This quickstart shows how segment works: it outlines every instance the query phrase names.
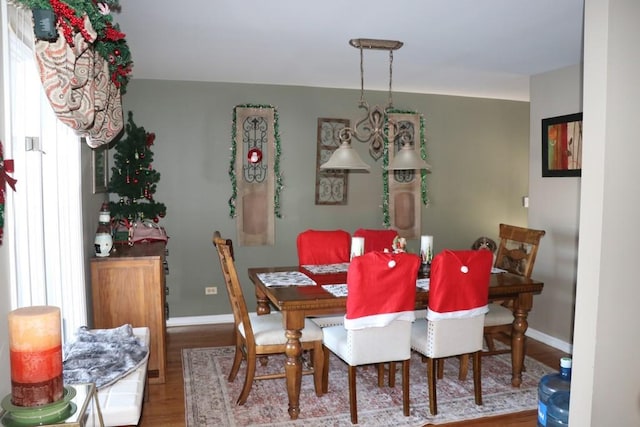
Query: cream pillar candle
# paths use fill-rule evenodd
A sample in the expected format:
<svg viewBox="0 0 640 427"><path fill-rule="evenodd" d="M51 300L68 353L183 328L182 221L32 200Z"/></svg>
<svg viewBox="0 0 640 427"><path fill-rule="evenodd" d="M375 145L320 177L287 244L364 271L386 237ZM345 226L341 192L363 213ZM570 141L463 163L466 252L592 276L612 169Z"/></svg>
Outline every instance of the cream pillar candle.
<svg viewBox="0 0 640 427"><path fill-rule="evenodd" d="M53 403L63 398L62 356L61 337L61 317L59 308L51 306L33 306L17 309L9 313L8 317L12 394L12 403L17 406L31 407Z"/></svg>
<svg viewBox="0 0 640 427"><path fill-rule="evenodd" d="M431 262L433 255L433 236L429 235L422 235L421 240L420 253L423 264Z"/></svg>
<svg viewBox="0 0 640 427"><path fill-rule="evenodd" d="M364 254L364 243L365 241L364 237L352 237L351 246L351 256L350 258L352 259L357 256L360 256Z"/></svg>

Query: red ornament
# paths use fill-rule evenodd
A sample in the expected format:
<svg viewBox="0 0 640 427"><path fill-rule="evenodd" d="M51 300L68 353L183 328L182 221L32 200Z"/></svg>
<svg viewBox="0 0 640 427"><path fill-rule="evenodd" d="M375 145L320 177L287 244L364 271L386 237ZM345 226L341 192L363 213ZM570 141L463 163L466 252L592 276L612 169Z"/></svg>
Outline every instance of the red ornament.
<svg viewBox="0 0 640 427"><path fill-rule="evenodd" d="M121 53L119 49L114 49L114 52L113 50L114 55L119 56L120 56Z"/></svg>
<svg viewBox="0 0 640 427"><path fill-rule="evenodd" d="M158 217L154 217L153 220L156 224L157 223L159 222L159 218Z"/></svg>
<svg viewBox="0 0 640 427"><path fill-rule="evenodd" d="M160 212L159 215L161 218L164 218L166 214L166 212L162 211L164 212Z"/></svg>
<svg viewBox="0 0 640 427"><path fill-rule="evenodd" d="M140 181L136 178L134 178L133 181L134 184L138 184L139 182Z"/></svg>
<svg viewBox="0 0 640 427"><path fill-rule="evenodd" d="M248 162L252 164L257 164L261 162L262 158L262 152L261 150L257 148L252 148L254 149L249 150L247 156Z"/></svg>

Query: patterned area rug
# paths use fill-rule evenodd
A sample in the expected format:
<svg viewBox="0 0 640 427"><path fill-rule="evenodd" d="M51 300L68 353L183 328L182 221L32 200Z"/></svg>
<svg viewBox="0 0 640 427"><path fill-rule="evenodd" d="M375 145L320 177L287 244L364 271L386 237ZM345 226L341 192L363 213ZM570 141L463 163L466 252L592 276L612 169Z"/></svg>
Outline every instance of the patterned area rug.
<svg viewBox="0 0 640 427"><path fill-rule="evenodd" d="M300 401L301 411L298 421L290 421L287 410L287 399L285 379L254 381L253 388L244 406L237 406L235 402L240 393L244 378L244 362L234 383L227 382L234 355L234 347L184 349L182 355L185 392L185 413L187 427L240 426L282 427L287 426L350 426L347 365L331 353L330 362L329 392L321 397L315 395L312 375L303 376ZM357 373L358 422L360 426L423 426L523 411L537 408L537 385L540 378L554 370L530 358L525 361L527 371L523 373L523 384L519 389L510 386L510 354L482 358L483 406L475 406L473 394L472 367L465 382L458 381L458 359L453 358L446 360L444 378L437 382L438 415L430 416L426 380L426 366L414 352L411 362L410 391L411 415L405 418L402 413L401 375L398 368L395 388L377 388L377 370L373 367L359 367ZM258 371L267 370L271 372L283 369L284 356L271 356L266 367L258 367Z"/></svg>

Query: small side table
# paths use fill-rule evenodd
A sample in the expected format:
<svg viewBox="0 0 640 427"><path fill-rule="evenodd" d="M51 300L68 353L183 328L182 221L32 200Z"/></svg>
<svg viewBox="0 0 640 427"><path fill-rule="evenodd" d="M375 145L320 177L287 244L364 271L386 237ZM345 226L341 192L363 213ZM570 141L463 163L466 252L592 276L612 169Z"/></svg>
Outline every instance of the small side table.
<svg viewBox="0 0 640 427"><path fill-rule="evenodd" d="M50 426L63 426L68 427L72 426L83 427L104 427L104 423L101 412L96 388L94 383L88 383L86 384L77 384L66 386L75 388L76 394L70 401L76 405L77 409L71 416L64 420L59 421L53 424L44 424ZM20 423L15 423L10 417L9 413L0 409L0 426L5 426L10 427L16 425L22 427L26 427L28 424ZM37 423L34 426L43 424Z"/></svg>

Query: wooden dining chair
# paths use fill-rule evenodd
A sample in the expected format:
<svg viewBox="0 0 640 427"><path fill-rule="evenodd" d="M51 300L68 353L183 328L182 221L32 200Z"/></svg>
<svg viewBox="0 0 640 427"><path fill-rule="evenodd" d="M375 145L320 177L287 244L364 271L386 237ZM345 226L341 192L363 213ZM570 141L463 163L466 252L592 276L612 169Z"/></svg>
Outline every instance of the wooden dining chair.
<svg viewBox="0 0 640 427"><path fill-rule="evenodd" d="M231 240L219 237L214 234L213 242L217 250L234 318L236 339L235 344L235 355L232 367L228 379L231 382L235 380L243 359L246 360L246 372L243 388L237 400L237 405L243 405L248 398L254 380L281 378L286 377L284 372L272 374L255 375L257 358L263 356L275 354L284 354L287 343L283 326L283 319L280 313L276 312L264 315L249 313L237 273L234 260L231 254ZM311 322L306 320L300 339L303 350L311 351L313 356L313 368L303 371L303 374L313 374L316 396L322 396L323 351L322 346L323 330Z"/></svg>
<svg viewBox="0 0 640 427"><path fill-rule="evenodd" d="M392 251L392 245L394 240L398 235L398 231L391 229L370 229L358 228L353 234L354 237L364 237L364 251L365 253L373 251Z"/></svg>
<svg viewBox="0 0 640 427"><path fill-rule="evenodd" d="M411 326L414 316L416 286L415 282L420 264L420 258L414 254L405 253L393 254L373 251L354 258L351 262L347 275L347 293L345 324L324 328L324 361L323 392L328 392L328 379L329 357L331 351L348 365L350 414L352 423L357 425L356 367L360 365L378 364L378 385L382 386L383 362L402 362L403 404L403 414L409 417L409 372L411 351L410 346Z"/></svg>
<svg viewBox="0 0 640 427"><path fill-rule="evenodd" d="M484 316L488 309L488 290L493 259L492 254L488 251L458 251L444 250L432 259L428 307L426 319L418 319L413 323L411 333L411 348L426 357L430 414L437 415L436 378L436 362L452 356L471 355L473 360L473 374L475 403L482 406L481 367L481 358L483 339Z"/></svg>
<svg viewBox="0 0 640 427"><path fill-rule="evenodd" d="M350 261L350 255L351 237L350 233L344 230L319 230L309 229L298 234L296 242L298 258L298 265L315 265L345 263Z"/></svg>
<svg viewBox="0 0 640 427"><path fill-rule="evenodd" d="M504 224L499 224L499 231L500 241L496 255L495 267L503 269L511 273L530 278L533 269L541 238L545 235L545 231ZM513 301L492 302L489 306L489 311L485 319L484 335L488 350L483 354L488 355L507 353L511 352L510 346L505 349L496 349L494 338L500 335L510 337L514 319L513 310Z"/></svg>

